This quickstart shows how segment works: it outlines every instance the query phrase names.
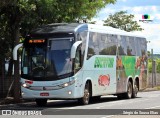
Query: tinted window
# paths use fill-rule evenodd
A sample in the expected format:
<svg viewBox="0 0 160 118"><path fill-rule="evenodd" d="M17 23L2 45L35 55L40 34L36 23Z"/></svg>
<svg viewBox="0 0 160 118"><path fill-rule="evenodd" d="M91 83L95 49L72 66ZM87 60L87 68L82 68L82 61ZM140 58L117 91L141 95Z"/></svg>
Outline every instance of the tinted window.
<svg viewBox="0 0 160 118"><path fill-rule="evenodd" d="M94 55L116 55L117 44L118 40L117 39L117 35L108 34L104 34L100 33L90 32L89 40L88 49L88 53L87 58L89 58Z"/></svg>
<svg viewBox="0 0 160 118"><path fill-rule="evenodd" d="M141 47L141 51L142 55L145 55L147 50L146 47L146 40L143 38L141 38L141 43L140 41Z"/></svg>
<svg viewBox="0 0 160 118"><path fill-rule="evenodd" d="M103 35L102 33L100 42L99 46L101 56L102 55L116 55L117 45L117 35L113 35L111 34Z"/></svg>
<svg viewBox="0 0 160 118"><path fill-rule="evenodd" d="M79 35L81 41L82 40L81 54L82 58L83 57L82 61L84 58L86 45L87 35L87 31L83 31L85 32L81 32Z"/></svg>
<svg viewBox="0 0 160 118"><path fill-rule="evenodd" d="M88 58L96 54L98 55L99 53L99 40L101 40L100 34L94 32L90 32L89 38L88 51L87 58Z"/></svg>
<svg viewBox="0 0 160 118"><path fill-rule="evenodd" d="M70 59L70 50L73 44L73 40L72 38L68 39L67 38L65 39L50 39L50 48L47 53L47 62L48 72L50 71L49 75L50 74L53 74L51 73L54 67L55 71L56 69L56 73L59 77L59 75L63 75L71 72L72 70L72 63Z"/></svg>
<svg viewBox="0 0 160 118"><path fill-rule="evenodd" d="M126 36L120 36L119 45L119 49L118 47L119 51L119 55L127 55L127 47Z"/></svg>
<svg viewBox="0 0 160 118"><path fill-rule="evenodd" d="M137 56L141 56L142 55L141 52L141 45L140 41L141 43L141 38L136 37L135 40L136 50L136 54Z"/></svg>
<svg viewBox="0 0 160 118"><path fill-rule="evenodd" d="M136 55L135 48L135 46L134 37L127 37L127 55L132 56Z"/></svg>

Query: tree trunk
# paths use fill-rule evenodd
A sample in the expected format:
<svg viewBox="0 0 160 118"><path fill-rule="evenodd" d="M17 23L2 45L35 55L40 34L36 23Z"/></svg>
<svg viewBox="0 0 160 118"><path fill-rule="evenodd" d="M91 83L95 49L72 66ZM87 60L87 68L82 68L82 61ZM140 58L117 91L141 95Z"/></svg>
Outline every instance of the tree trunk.
<svg viewBox="0 0 160 118"><path fill-rule="evenodd" d="M9 66L7 75L10 76L12 75L13 71L13 59L12 57L9 61Z"/></svg>
<svg viewBox="0 0 160 118"><path fill-rule="evenodd" d="M5 72L5 59L0 57L0 99L5 97L5 96L4 93L5 95L4 90L5 92L4 86Z"/></svg>
<svg viewBox="0 0 160 118"><path fill-rule="evenodd" d="M20 101L20 82L19 67L19 53L17 53L18 55L17 54L17 59L18 60L14 61L14 80L15 78L14 83L14 101L17 103L21 102ZM17 24L15 24L13 32L14 39L15 43L13 44L17 45L19 42L19 25Z"/></svg>
<svg viewBox="0 0 160 118"><path fill-rule="evenodd" d="M19 103L20 101L20 82L19 67L19 55L17 55L17 60L15 61L12 61L11 64L11 68L13 67L12 65L14 64L14 88L13 92L14 98L15 103ZM12 52L14 48L19 42L19 22L21 22L17 19L19 19L17 15L19 14L15 14L11 17L13 18L11 20L13 21L10 21L11 28L12 44ZM12 59L13 60L13 56Z"/></svg>

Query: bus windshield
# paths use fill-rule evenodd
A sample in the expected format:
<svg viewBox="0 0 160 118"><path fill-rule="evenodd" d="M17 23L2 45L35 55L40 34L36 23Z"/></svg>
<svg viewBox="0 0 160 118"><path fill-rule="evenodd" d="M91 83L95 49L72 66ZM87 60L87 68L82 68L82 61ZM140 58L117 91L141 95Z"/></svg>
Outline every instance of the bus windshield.
<svg viewBox="0 0 160 118"><path fill-rule="evenodd" d="M23 53L22 72L22 76L27 79L31 79L36 81L40 80L44 81L49 80L55 80L63 78L69 76L72 72L72 61L70 58L70 53L73 42L73 38L59 39L55 39L50 38L52 39L48 39L48 44L43 46L34 45L34 46L25 47Z"/></svg>

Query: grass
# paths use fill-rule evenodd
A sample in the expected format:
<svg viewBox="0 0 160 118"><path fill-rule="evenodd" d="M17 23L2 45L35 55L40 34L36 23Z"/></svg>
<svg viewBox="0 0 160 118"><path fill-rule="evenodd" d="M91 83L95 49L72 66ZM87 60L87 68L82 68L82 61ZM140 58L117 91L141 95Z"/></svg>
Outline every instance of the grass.
<svg viewBox="0 0 160 118"><path fill-rule="evenodd" d="M155 87L158 89L156 90L160 90L160 86Z"/></svg>

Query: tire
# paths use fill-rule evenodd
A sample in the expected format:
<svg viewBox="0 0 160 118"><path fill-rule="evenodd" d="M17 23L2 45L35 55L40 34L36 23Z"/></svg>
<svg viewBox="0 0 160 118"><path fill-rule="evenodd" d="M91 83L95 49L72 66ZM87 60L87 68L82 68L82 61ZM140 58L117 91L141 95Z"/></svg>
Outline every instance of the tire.
<svg viewBox="0 0 160 118"><path fill-rule="evenodd" d="M133 89L132 84L129 80L127 87L127 93L125 95L126 100L127 99L131 99L132 97Z"/></svg>
<svg viewBox="0 0 160 118"><path fill-rule="evenodd" d="M90 84L88 83L86 83L84 91L84 96L82 98L78 99L78 101L81 105L85 105L89 104L90 100L91 93L90 88Z"/></svg>
<svg viewBox="0 0 160 118"><path fill-rule="evenodd" d="M38 106L43 107L41 106L46 106L47 102L47 99L37 99L35 100L37 105Z"/></svg>
<svg viewBox="0 0 160 118"><path fill-rule="evenodd" d="M137 82L135 82L133 91L132 98L136 98L137 96L138 90L138 86Z"/></svg>

